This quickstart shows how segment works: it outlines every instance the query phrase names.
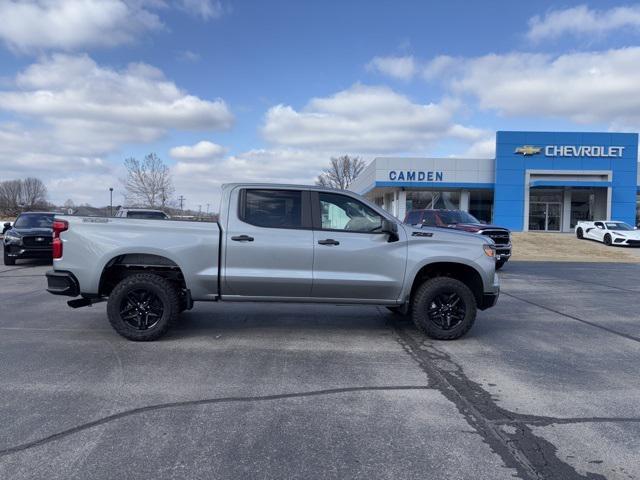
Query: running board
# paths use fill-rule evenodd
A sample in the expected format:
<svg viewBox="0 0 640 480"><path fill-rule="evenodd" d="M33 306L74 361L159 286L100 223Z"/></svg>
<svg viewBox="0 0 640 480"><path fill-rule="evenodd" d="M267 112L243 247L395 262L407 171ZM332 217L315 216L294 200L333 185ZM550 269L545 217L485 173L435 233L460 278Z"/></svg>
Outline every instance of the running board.
<svg viewBox="0 0 640 480"><path fill-rule="evenodd" d="M70 300L67 303L68 306L74 309L93 305L93 304L102 302L106 300L105 298L87 298L83 297L78 299Z"/></svg>

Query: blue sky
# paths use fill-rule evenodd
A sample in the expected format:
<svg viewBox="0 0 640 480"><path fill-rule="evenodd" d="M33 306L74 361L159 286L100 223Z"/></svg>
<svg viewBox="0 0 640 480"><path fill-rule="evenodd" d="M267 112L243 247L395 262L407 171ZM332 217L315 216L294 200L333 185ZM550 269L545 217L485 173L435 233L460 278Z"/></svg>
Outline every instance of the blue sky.
<svg viewBox="0 0 640 480"><path fill-rule="evenodd" d="M438 2L360 1L342 2L174 0L38 0L24 1L0 0L0 180L35 175L45 179L52 201L102 204L109 185L121 194L122 159L154 151L172 166L177 195L186 195L189 206L216 202L218 184L229 181L312 181L331 155L348 153L368 160L379 155L491 157L495 130L607 130L638 131L640 119L640 6L616 2Z"/></svg>

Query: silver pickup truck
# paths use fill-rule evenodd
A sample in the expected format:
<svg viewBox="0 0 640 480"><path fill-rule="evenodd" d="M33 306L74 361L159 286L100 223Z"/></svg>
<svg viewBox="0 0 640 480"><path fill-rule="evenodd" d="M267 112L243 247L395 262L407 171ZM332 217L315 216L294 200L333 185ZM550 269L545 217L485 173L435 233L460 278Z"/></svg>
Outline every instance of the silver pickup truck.
<svg viewBox="0 0 640 480"><path fill-rule="evenodd" d="M158 339L177 321L181 312L192 308L195 301L263 301L382 305L399 314L410 315L418 328L434 339L455 339L465 334L474 323L477 309L483 310L496 304L500 286L495 271L495 247L490 239L468 233L407 226L374 204L352 193L319 187L263 184L232 184L223 186L219 223L120 218L59 216L55 218L53 246L54 268L47 273L48 291L53 294L80 297L67 303L75 308L107 300L107 312L110 323L119 334L131 340L146 341Z"/></svg>

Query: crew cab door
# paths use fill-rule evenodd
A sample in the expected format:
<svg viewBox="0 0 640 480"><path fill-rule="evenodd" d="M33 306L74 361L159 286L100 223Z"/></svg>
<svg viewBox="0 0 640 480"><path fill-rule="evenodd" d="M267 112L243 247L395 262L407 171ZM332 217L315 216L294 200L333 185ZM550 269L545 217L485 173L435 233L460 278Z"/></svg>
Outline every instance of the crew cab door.
<svg viewBox="0 0 640 480"><path fill-rule="evenodd" d="M330 192L311 192L311 196L314 228L313 235L314 251L312 296L318 298L377 300L388 300L394 303L399 296L403 285L407 257L407 244L403 228L398 229L399 239L390 239L390 235L381 232L382 216L370 207L351 196Z"/></svg>
<svg viewBox="0 0 640 480"><path fill-rule="evenodd" d="M290 189L262 188L243 188L231 194L223 253L225 269L223 273L224 283L223 296L262 297L309 297L311 293L313 258L313 233L311 227L309 192Z"/></svg>

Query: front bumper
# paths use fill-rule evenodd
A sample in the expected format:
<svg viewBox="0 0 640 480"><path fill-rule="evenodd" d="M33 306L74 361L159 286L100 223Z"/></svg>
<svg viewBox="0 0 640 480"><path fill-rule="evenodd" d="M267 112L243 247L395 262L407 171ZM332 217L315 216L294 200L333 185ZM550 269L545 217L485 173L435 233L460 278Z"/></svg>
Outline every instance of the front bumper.
<svg viewBox="0 0 640 480"><path fill-rule="evenodd" d="M78 282L76 278L71 272L51 270L46 273L47 283L47 291L55 295L60 295L74 297L80 294Z"/></svg>
<svg viewBox="0 0 640 480"><path fill-rule="evenodd" d="M20 259L33 258L52 258L53 255L52 246L42 247L30 247L8 243L4 243L4 251L8 257Z"/></svg>
<svg viewBox="0 0 640 480"><path fill-rule="evenodd" d="M494 306L497 302L499 295L499 290L491 293L484 293L480 305L477 306L481 310L485 310Z"/></svg>
<svg viewBox="0 0 640 480"><path fill-rule="evenodd" d="M502 246L504 245L497 246L496 244L496 260L500 261L501 260L508 260L511 256L512 252L512 248L510 244L507 246Z"/></svg>

